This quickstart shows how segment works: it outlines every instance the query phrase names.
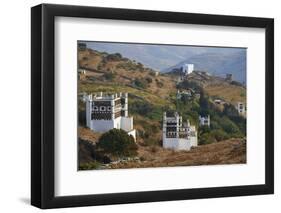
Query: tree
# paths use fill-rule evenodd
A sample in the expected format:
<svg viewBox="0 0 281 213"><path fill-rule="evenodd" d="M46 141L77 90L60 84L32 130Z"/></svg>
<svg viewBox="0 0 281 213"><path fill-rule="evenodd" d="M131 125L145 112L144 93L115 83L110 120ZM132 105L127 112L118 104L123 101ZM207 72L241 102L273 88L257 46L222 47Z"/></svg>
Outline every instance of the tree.
<svg viewBox="0 0 281 213"><path fill-rule="evenodd" d="M200 97L199 101L200 107L200 114L203 116L207 116L210 112L209 113L210 109L209 111L210 106L209 102L209 98L205 93L203 90L200 93Z"/></svg>
<svg viewBox="0 0 281 213"><path fill-rule="evenodd" d="M115 79L116 75L114 72L106 72L104 75L105 79L111 81Z"/></svg>
<svg viewBox="0 0 281 213"><path fill-rule="evenodd" d="M122 55L120 53L116 53L114 54L109 54L106 56L106 60L111 61L117 61L122 59Z"/></svg>
<svg viewBox="0 0 281 213"><path fill-rule="evenodd" d="M129 109L131 113L136 113L140 115L146 116L150 113L152 112L153 108L152 104L149 103L149 102L142 100L137 100L135 101L131 103L130 102L130 107Z"/></svg>
<svg viewBox="0 0 281 213"><path fill-rule="evenodd" d="M225 132L230 135L232 134L236 134L241 132L240 131L239 129L235 124L235 123L231 121L228 117L224 116L223 118L222 116L221 125L222 127Z"/></svg>
<svg viewBox="0 0 281 213"><path fill-rule="evenodd" d="M186 94L182 94L181 99L180 99L184 104L188 104L192 98L188 95Z"/></svg>
<svg viewBox="0 0 281 213"><path fill-rule="evenodd" d="M146 89L148 85L148 82L144 79L136 78L133 83L134 83L135 86L142 89Z"/></svg>
<svg viewBox="0 0 281 213"><path fill-rule="evenodd" d="M217 141L222 141L228 139L229 139L229 137L227 133L226 133L221 129L216 129L218 130L213 130L211 134L212 134L212 135L216 140Z"/></svg>
<svg viewBox="0 0 281 213"><path fill-rule="evenodd" d="M216 140L212 134L205 132L207 133L203 133L199 139L199 145L211 144L212 143L216 142Z"/></svg>
<svg viewBox="0 0 281 213"><path fill-rule="evenodd" d="M195 81L185 80L176 86L178 87L176 88L181 89L192 89L197 92L201 92L202 90L201 86Z"/></svg>
<svg viewBox="0 0 281 213"><path fill-rule="evenodd" d="M230 117L235 117L239 116L237 109L232 105L230 104L224 104L224 107L223 114Z"/></svg>
<svg viewBox="0 0 281 213"><path fill-rule="evenodd" d="M101 136L97 145L98 149L101 149L104 153L111 154L114 156L120 157L129 156L135 156L137 153L137 146L135 142L133 137L127 134L124 130L120 129L111 129L111 130L105 133Z"/></svg>

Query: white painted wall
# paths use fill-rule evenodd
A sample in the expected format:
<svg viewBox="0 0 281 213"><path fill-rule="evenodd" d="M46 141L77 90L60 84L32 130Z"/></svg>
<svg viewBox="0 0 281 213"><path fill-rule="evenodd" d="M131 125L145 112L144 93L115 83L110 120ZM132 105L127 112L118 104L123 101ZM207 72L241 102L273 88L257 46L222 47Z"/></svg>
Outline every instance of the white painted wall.
<svg viewBox="0 0 281 213"><path fill-rule="evenodd" d="M177 150L191 150L189 149L193 146L194 147L198 145L198 142L197 137L189 137L188 139L180 138L165 138L163 133L163 147L166 148Z"/></svg>
<svg viewBox="0 0 281 213"><path fill-rule="evenodd" d="M119 117L112 120L94 120L90 121L90 125L89 128L97 132L106 132L114 128L118 129L122 129L126 131L130 135L132 135L136 140L136 132L133 128L133 117Z"/></svg>
<svg viewBox="0 0 281 213"><path fill-rule="evenodd" d="M133 128L133 117L121 117L121 128L125 130L126 131L131 131Z"/></svg>
<svg viewBox="0 0 281 213"><path fill-rule="evenodd" d="M0 86L1 100L5 100L5 104L1 104L0 117L1 115L1 140L2 144L0 152L1 176L0 186L1 190L0 197L1 203L0 212L12 212L33 213L42 211L29 205L30 187L30 7L43 2L48 3L101 6L110 7L123 7L140 9L161 10L236 15L256 16L275 17L275 47L276 59L280 58L281 52L281 46L280 42L281 34L281 24L280 1L275 0L259 1L231 0L227 1L223 0L218 0L206 1L202 0L190 1L183 0L163 1L138 1L124 0L120 1L112 0L82 0L78 1L74 0L46 0L42 1L36 0L23 1L19 0L13 0L9 1L3 1L1 5L0 21L2 29L1 38L2 43L1 47L2 75L0 79ZM280 127L281 129L281 84L277 84L281 81L281 72L276 72L275 82L275 107L276 111L275 116L275 127L276 131L275 140L275 165L276 171L275 175L276 185L275 195L269 195L225 198L152 203L75 208L48 210L48 212L65 213L79 212L80 213L101 212L105 213L114 212L130 213L133 212L140 213L153 211L162 213L175 212L185 212L204 213L208 212L225 213L225 212L232 213L253 212L257 213L272 212L280 212L281 208L281 144L277 142L281 141ZM15 93L18 103L21 103L21 113L13 113L18 111L18 104L8 104L14 102L14 95L10 95ZM275 70L281 70L281 60L276 60L275 65ZM14 120L21 120L21 128L16 129L14 126ZM22 68L11 70L11 65L15 65L15 61L14 57L17 57L16 65ZM12 72L3 72L3 70L9 70ZM8 151L12 149L12 153Z"/></svg>
<svg viewBox="0 0 281 213"><path fill-rule="evenodd" d="M132 130L127 132L127 134L133 136L133 137L136 142L136 130L134 129Z"/></svg>
<svg viewBox="0 0 281 213"><path fill-rule="evenodd" d="M194 64L187 64L188 69L187 72L189 74L193 72L194 68Z"/></svg>
<svg viewBox="0 0 281 213"><path fill-rule="evenodd" d="M163 135L163 147L169 149L173 149L178 151L179 150L190 150L190 141L188 139L180 138L165 138Z"/></svg>
<svg viewBox="0 0 281 213"><path fill-rule="evenodd" d="M188 74L192 73L194 69L194 64L184 64L182 67L183 71L182 69L183 73Z"/></svg>
<svg viewBox="0 0 281 213"><path fill-rule="evenodd" d="M119 129L120 127L120 121L121 119L119 118L117 118L113 120L92 120L91 123L91 127L90 127L93 131L100 132L106 132L114 128Z"/></svg>
<svg viewBox="0 0 281 213"><path fill-rule="evenodd" d="M92 108L92 104L91 102L87 100L87 97L86 99L86 124L88 128L92 128L91 116Z"/></svg>
<svg viewBox="0 0 281 213"><path fill-rule="evenodd" d="M207 125L205 126L210 126L210 116L209 115L204 117L204 115L202 118L199 114L199 125L202 126Z"/></svg>
<svg viewBox="0 0 281 213"><path fill-rule="evenodd" d="M196 137L189 137L190 145L194 147L198 146L198 138Z"/></svg>

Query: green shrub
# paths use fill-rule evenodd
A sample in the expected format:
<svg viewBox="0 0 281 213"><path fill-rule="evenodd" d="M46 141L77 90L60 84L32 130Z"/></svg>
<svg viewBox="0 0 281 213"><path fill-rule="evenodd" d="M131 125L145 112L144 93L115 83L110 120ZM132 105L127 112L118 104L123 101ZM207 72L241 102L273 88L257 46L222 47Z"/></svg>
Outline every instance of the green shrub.
<svg viewBox="0 0 281 213"><path fill-rule="evenodd" d="M145 161L147 159L143 156L141 156L140 159L140 161Z"/></svg>
<svg viewBox="0 0 281 213"><path fill-rule="evenodd" d="M153 109L153 106L149 103L147 101L141 100L137 100L139 101L135 101L131 103L130 103L129 107L129 111L134 114L135 113L136 113L143 116L147 116L149 112L150 113Z"/></svg>
<svg viewBox="0 0 281 213"><path fill-rule="evenodd" d="M104 76L106 80L110 80L111 81L115 79L116 75L116 74L112 72L108 72L103 75Z"/></svg>
<svg viewBox="0 0 281 213"><path fill-rule="evenodd" d="M164 86L163 82L162 82L157 79L156 80L156 85L160 88L162 88Z"/></svg>
<svg viewBox="0 0 281 213"><path fill-rule="evenodd" d="M217 140L215 141L221 141L226 140L230 138L228 134L222 130L220 129L216 129L218 130L214 130L211 132L212 136Z"/></svg>
<svg viewBox="0 0 281 213"><path fill-rule="evenodd" d="M206 133L202 134L199 138L199 145L203 145L210 144L216 142L216 140L214 136L212 134L208 133Z"/></svg>
<svg viewBox="0 0 281 213"><path fill-rule="evenodd" d="M230 104L224 104L224 106L223 115L231 117L234 117L239 116L237 109L232 105Z"/></svg>
<svg viewBox="0 0 281 213"><path fill-rule="evenodd" d="M78 117L79 125L84 126L86 126L86 114L85 110L80 111L80 109L78 113L80 115Z"/></svg>
<svg viewBox="0 0 281 213"><path fill-rule="evenodd" d="M211 129L207 126L201 126L198 128L199 134L210 133Z"/></svg>
<svg viewBox="0 0 281 213"><path fill-rule="evenodd" d="M147 114L148 118L149 118L153 120L162 120L163 115L163 111L161 107L153 105L152 106L152 110Z"/></svg>
<svg viewBox="0 0 281 213"><path fill-rule="evenodd" d="M247 92L243 91L240 93L240 97L246 97L246 93Z"/></svg>
<svg viewBox="0 0 281 213"><path fill-rule="evenodd" d="M116 53L114 54L110 54L106 56L106 60L111 61L117 61L122 59L122 55L120 53Z"/></svg>
<svg viewBox="0 0 281 213"><path fill-rule="evenodd" d="M218 124L217 120L213 119L213 116L212 118L212 122L210 124L210 128L213 130L221 129L221 127L219 123Z"/></svg>
<svg viewBox="0 0 281 213"><path fill-rule="evenodd" d="M142 89L146 89L148 85L147 81L144 79L136 78L138 79L135 79L133 83L135 87L142 88Z"/></svg>
<svg viewBox="0 0 281 213"><path fill-rule="evenodd" d="M145 70L144 69L144 68L142 64L138 62L136 66L137 69L141 71Z"/></svg>
<svg viewBox="0 0 281 213"><path fill-rule="evenodd" d="M137 154L137 146L135 142L133 137L128 135L124 130L120 129L113 129L105 133L100 137L99 142L97 145L98 149L100 149L104 152L110 154L114 156L122 157L127 156L133 156Z"/></svg>
<svg viewBox="0 0 281 213"><path fill-rule="evenodd" d="M197 83L198 82L187 80L185 80L176 86L178 87L176 88L181 89L190 89L190 88L197 92L201 92L202 90L201 86Z"/></svg>
<svg viewBox="0 0 281 213"><path fill-rule="evenodd" d="M96 161L92 161L94 162L84 163L79 165L79 170L87 170L98 169L100 167L100 163Z"/></svg>
<svg viewBox="0 0 281 213"><path fill-rule="evenodd" d="M222 119L221 125L224 131L228 134L236 134L240 132L239 127L238 129L237 125L234 125L236 124L232 122L228 117L224 116Z"/></svg>

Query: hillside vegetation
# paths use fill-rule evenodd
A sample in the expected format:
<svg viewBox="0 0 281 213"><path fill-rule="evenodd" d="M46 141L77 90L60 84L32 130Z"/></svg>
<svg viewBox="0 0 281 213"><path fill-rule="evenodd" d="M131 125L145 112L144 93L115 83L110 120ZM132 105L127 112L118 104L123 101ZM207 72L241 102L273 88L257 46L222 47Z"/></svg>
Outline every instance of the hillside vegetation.
<svg viewBox="0 0 281 213"><path fill-rule="evenodd" d="M140 167L150 164L148 162L144 163L149 155L162 155L160 162L156 161L154 165L163 164L168 159L169 153L176 153L171 151L162 149L162 116L164 111L170 112L177 111L182 115L184 120L189 119L192 125L196 126L198 130L198 137L199 145L205 145L204 148L198 147L194 149L194 153L207 152L208 148L212 152L212 147L221 147L222 150L226 146L224 157L220 158L219 163L227 163L232 161L226 160L227 150L231 150L232 143L237 144L242 150L246 143L241 143L244 139L246 135L246 119L238 115L237 111L234 107L237 101L246 101L246 89L241 85L234 82L228 82L223 79L209 76L195 72L179 83L177 74L173 73L168 73L164 74L158 73L138 62L129 60L118 53L110 54L89 49L78 51L78 58L79 68L86 71L83 77L78 82L78 93L93 93L102 91L106 93L125 92L129 92L129 114L134 117L134 127L137 131L138 159L142 158L142 163ZM98 168L100 163L104 161L104 156L99 156L95 149L97 143L101 135L85 128L85 108L84 104L81 100L79 103L79 128L80 152L79 157L86 169L91 167ZM198 127L198 115L208 115L211 117L211 127ZM177 165L199 165L199 160L190 154L189 160L185 160L181 162L175 161ZM190 88L193 92L192 97L187 97L183 95L180 99L176 98L177 90L186 90ZM240 163L245 161L245 149L238 158L232 162ZM222 99L226 102L223 106L217 106L214 102L215 97ZM88 159L96 159L94 165L87 165L92 161ZM216 160L211 160L208 164L215 164ZM180 153L188 153L186 152L179 152L175 157ZM106 162L111 160L106 158ZM114 166L118 167L119 163Z"/></svg>

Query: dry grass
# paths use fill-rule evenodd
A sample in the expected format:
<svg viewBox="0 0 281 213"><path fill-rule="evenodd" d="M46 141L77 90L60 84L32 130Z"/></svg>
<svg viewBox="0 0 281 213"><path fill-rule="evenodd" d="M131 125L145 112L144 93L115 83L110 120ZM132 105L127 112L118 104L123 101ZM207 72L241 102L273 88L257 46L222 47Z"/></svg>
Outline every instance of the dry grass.
<svg viewBox="0 0 281 213"><path fill-rule="evenodd" d="M83 140L88 141L94 144L98 141L101 135L101 133L95 133L91 130L87 128L83 127L78 127L78 136Z"/></svg>
<svg viewBox="0 0 281 213"><path fill-rule="evenodd" d="M148 89L141 90L128 86L117 83L115 83L120 81L114 80L116 81L111 83L105 82L101 83L97 82L93 83L88 82L90 83L83 82L83 83L79 82L79 92L82 92L93 93L101 91L105 91L109 93L122 92L127 92L143 98L147 101L147 102L152 103L155 105L162 105L160 106L172 104L171 103L169 99L169 94L168 92L167 94L167 90L161 89L152 93L147 90ZM169 90L168 89L169 92L173 89Z"/></svg>
<svg viewBox="0 0 281 213"><path fill-rule="evenodd" d="M246 163L246 143L241 139L228 139L230 140L215 143L207 145L204 145L192 148L190 151L176 151L169 149L165 149L157 145L148 146L140 145L142 144L140 140L138 140L138 152L137 156L142 160L138 161L121 162L117 164L112 164L109 168L113 169L124 168L141 168L156 167L179 166L189 166L210 165L233 164L242 164ZM87 146L82 144L79 149L80 151L79 158L81 162L91 162L90 152L92 147L89 144L94 144L99 140L100 134L94 132L88 129L83 127L79 127L79 137L83 140L89 141Z"/></svg>
<svg viewBox="0 0 281 213"><path fill-rule="evenodd" d="M87 67L91 69L97 69L98 64L102 61L102 59L100 55L95 52L88 50L84 50L86 51L79 51L78 57L78 61L81 67Z"/></svg>
<svg viewBox="0 0 281 213"><path fill-rule="evenodd" d="M138 162L128 162L116 164L111 166L111 168L140 168L155 167L178 166L188 166L209 165L232 164L242 164L246 163L246 143L239 139L232 139L225 141L216 143L208 145L199 146L188 151L176 151L160 148L162 147L144 147L140 146L138 151L138 155L142 161Z"/></svg>
<svg viewBox="0 0 281 213"><path fill-rule="evenodd" d="M209 85L204 88L209 95L212 96L217 96L221 97L226 101L231 103L244 102L245 104L246 100L246 92L245 88L233 85L228 84L227 86L223 84L219 85Z"/></svg>
<svg viewBox="0 0 281 213"><path fill-rule="evenodd" d="M103 66L101 70L98 70L98 67L102 60L103 56L97 52L88 50L85 51L80 51L78 55L78 61L80 66L88 68L88 72L86 74L87 77L93 77L97 80L94 82L91 81L87 82L88 81L79 82L79 91L84 92L108 91L111 92L127 92L138 95L145 98L148 101L152 103L161 105L166 104L170 104L166 101L169 97L169 94L176 93L176 83L174 79L170 76L160 75L158 76L150 75L151 71L144 69L140 70L137 68L133 70L117 66L125 62L121 61L109 61L105 64ZM139 90L130 86L135 79L144 79L149 78L152 80L145 89ZM104 74L112 71L116 74L113 81L105 81L102 77ZM157 82L161 82L163 86L159 86ZM116 88L116 84L118 85Z"/></svg>

